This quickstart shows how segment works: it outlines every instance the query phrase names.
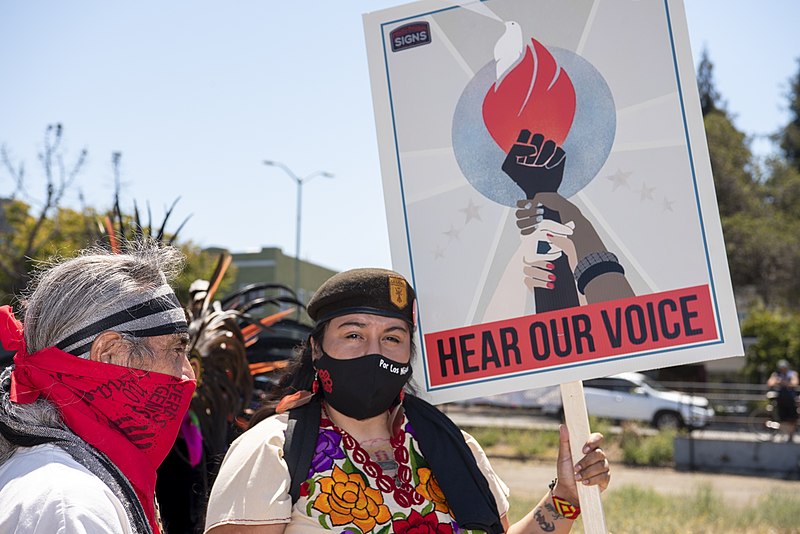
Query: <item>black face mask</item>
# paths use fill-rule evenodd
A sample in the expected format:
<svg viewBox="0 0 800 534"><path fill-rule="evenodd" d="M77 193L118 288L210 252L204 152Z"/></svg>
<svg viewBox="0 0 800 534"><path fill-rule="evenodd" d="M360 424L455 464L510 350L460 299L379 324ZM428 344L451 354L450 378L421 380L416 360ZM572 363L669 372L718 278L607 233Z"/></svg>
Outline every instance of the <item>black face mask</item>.
<svg viewBox="0 0 800 534"><path fill-rule="evenodd" d="M377 416L390 409L392 405L411 376L411 366L407 364L400 364L379 354L372 354L352 359L342 360L336 359L323 352L322 356L315 362L321 391L326 402L336 410L349 417L362 420Z"/></svg>

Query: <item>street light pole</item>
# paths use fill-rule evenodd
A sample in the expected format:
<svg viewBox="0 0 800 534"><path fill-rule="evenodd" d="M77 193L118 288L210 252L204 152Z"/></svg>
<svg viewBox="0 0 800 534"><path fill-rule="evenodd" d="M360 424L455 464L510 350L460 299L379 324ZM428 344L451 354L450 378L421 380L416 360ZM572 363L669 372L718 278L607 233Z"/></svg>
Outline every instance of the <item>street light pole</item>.
<svg viewBox="0 0 800 534"><path fill-rule="evenodd" d="M296 226L295 247L295 291L299 299L301 286L300 281L300 254L301 232L302 200L302 186L308 181L317 176L322 176L328 178L333 178L334 174L326 171L319 170L303 177L297 175L283 163L270 160L264 160L263 164L280 168L297 184Z"/></svg>

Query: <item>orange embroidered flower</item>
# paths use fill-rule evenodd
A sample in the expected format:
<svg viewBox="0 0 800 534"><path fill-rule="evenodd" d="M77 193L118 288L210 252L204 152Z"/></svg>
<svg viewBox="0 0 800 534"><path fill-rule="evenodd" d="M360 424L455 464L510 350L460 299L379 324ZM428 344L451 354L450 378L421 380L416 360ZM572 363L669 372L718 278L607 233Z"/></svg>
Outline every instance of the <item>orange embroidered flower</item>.
<svg viewBox="0 0 800 534"><path fill-rule="evenodd" d="M321 492L314 501L313 508L320 512L329 516L334 527L352 523L364 532L369 532L378 524L382 524L391 520L391 514L388 507L383 502L381 491L366 487L363 477L357 474L348 474L335 465L331 476L322 478L317 481Z"/></svg>
<svg viewBox="0 0 800 534"><path fill-rule="evenodd" d="M444 513L449 513L449 507L446 499L430 469L422 467L416 472L421 483L414 489L428 500L434 503L435 510Z"/></svg>

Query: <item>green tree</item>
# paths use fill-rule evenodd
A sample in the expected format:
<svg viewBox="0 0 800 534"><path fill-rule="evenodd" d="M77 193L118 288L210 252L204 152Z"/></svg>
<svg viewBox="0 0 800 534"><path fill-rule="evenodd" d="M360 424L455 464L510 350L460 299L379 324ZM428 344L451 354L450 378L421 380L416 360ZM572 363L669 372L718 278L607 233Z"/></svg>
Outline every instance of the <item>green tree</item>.
<svg viewBox="0 0 800 534"><path fill-rule="evenodd" d="M713 64L709 58L708 51L704 50L698 65L697 80L715 187L720 214L723 218L743 211L758 214L763 194L754 173L755 165L746 135L736 128L726 110L720 93L716 87L713 77Z"/></svg>
<svg viewBox="0 0 800 534"><path fill-rule="evenodd" d="M789 101L788 107L790 114L790 121L782 131L778 133L777 138L784 157L796 170L800 171L800 59L798 59L798 71L790 82L790 89L787 96Z"/></svg>
<svg viewBox="0 0 800 534"><path fill-rule="evenodd" d="M744 212L723 218L726 249L731 277L735 290L741 292L749 287L754 289L761 304L771 307L783 306L796 307L800 293L800 282L796 274L800 265L800 247L798 247L798 235L800 235L800 223L797 219L765 206L765 213L760 216L752 216Z"/></svg>
<svg viewBox="0 0 800 534"><path fill-rule="evenodd" d="M727 255L734 289L738 294L753 293L758 297L750 305L742 327L742 334L756 337L756 342L748 349L745 373L750 380L761 382L780 358L787 358L796 366L800 365L800 279L797 275L800 270L800 70L794 79L789 96L790 123L772 139L780 143L781 154L758 160L751 153L747 136L735 127L714 84L712 64L705 50L698 68L698 84Z"/></svg>
<svg viewBox="0 0 800 534"><path fill-rule="evenodd" d="M793 166L785 159L778 157L769 157L765 163L766 171L764 183L765 201L776 210L796 220L800 220L800 169Z"/></svg>
<svg viewBox="0 0 800 534"><path fill-rule="evenodd" d="M754 289L759 301L766 306L783 306L796 307L800 299L800 282L795 274L800 265L800 174L782 158L773 157L762 163L752 155L747 136L736 128L726 110L713 79L713 65L705 50L698 68L698 84L719 211L722 224L731 276L735 289L740 293L747 288Z"/></svg>
<svg viewBox="0 0 800 534"><path fill-rule="evenodd" d="M789 95L789 108L793 116L780 135L775 138L781 142L782 153L766 158L759 171L764 175L760 181L761 198L757 209L762 213L754 217L740 217L736 224L741 225L737 232L741 237L749 226L753 228L754 236L750 239L753 243L747 253L754 268L755 283L767 306L784 306L794 310L800 308L800 282L796 274L800 265L800 165L800 76L798 72ZM758 240L761 244L759 251Z"/></svg>
<svg viewBox="0 0 800 534"><path fill-rule="evenodd" d="M736 128L724 112L714 111L704 117L704 121L714 182L720 214L724 218L741 212L756 215L760 212L763 201L763 194L760 185L753 175L753 157L745 135Z"/></svg>
<svg viewBox="0 0 800 534"><path fill-rule="evenodd" d="M800 312L757 307L752 309L741 325L743 336L752 336L756 338L755 343L748 348L744 372L749 380L755 382L764 381L767 375L776 367L777 361L783 358L787 359L795 370L800 366Z"/></svg>
<svg viewBox="0 0 800 534"><path fill-rule="evenodd" d="M724 105L721 99L720 93L717 91L713 77L713 64L710 59L708 54L708 50L704 49L702 53L700 63L698 64L697 81L702 113L704 117L713 112L724 112Z"/></svg>

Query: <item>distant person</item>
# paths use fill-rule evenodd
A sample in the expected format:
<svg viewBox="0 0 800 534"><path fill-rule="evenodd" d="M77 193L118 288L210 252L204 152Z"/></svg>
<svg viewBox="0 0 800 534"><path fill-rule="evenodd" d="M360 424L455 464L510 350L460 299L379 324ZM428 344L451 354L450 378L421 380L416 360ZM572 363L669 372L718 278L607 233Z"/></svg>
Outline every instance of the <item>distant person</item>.
<svg viewBox="0 0 800 534"><path fill-rule="evenodd" d="M792 441L797 428L798 416L796 401L796 389L798 385L798 373L790 368L787 360L782 359L778 362L777 370L772 373L767 382L769 388L775 390L778 394L776 403L778 419L781 425L781 430L787 433L787 441Z"/></svg>
<svg viewBox="0 0 800 534"><path fill-rule="evenodd" d="M120 534L161 533L155 497L156 470L173 445L195 389L194 373L187 358L188 335L185 314L167 280L178 271L183 259L177 249L142 246L127 254L115 254L96 249L38 271L22 302L24 314L22 324L14 316L9 306L0 307L0 340L5 348L15 351L14 363L0 374L0 532L22 534Z"/></svg>

